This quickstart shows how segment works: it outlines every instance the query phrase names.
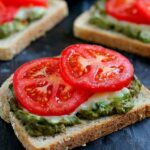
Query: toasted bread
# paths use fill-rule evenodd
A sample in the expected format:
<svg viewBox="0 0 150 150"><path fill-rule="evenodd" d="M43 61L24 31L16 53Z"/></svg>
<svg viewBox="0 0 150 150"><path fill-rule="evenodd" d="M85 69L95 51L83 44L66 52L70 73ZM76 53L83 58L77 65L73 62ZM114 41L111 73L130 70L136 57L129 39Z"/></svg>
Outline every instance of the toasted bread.
<svg viewBox="0 0 150 150"><path fill-rule="evenodd" d="M0 90L0 109L2 110L0 116L6 121L11 123L13 127L15 133L18 138L23 145L27 150L50 150L48 149L55 150L62 150L71 149L79 146L84 145L89 142L106 135L121 129L129 125L139 121L145 118L150 116L150 91L143 86L140 92L137 97L134 98L135 104L134 108L127 113L123 115L114 115L107 117L102 117L102 118L91 121L83 121L82 124L76 125L72 127L67 127L66 132L58 134L54 136L37 137L33 137L29 136L25 129L20 122L15 116L13 112L11 112L9 106L9 102L12 96L8 86L12 81L12 75L2 86Z"/></svg>
<svg viewBox="0 0 150 150"><path fill-rule="evenodd" d="M35 21L29 25L26 29L10 36L8 38L2 39L0 41L0 60L9 60L11 59L20 52L33 41L45 34L46 32L52 28L66 16L68 15L68 10L66 2L62 0L57 0L53 1L48 10L48 12L44 17L37 21Z"/></svg>
<svg viewBox="0 0 150 150"><path fill-rule="evenodd" d="M90 11L87 11L77 18L74 23L74 35L79 38L87 41L96 43L105 45L106 46L111 47L117 49L115 48L122 50L146 57L150 57L150 44L147 44L132 38L127 37L122 34L115 32L110 32L112 31L102 29L91 24L89 22L90 17L91 13Z"/></svg>

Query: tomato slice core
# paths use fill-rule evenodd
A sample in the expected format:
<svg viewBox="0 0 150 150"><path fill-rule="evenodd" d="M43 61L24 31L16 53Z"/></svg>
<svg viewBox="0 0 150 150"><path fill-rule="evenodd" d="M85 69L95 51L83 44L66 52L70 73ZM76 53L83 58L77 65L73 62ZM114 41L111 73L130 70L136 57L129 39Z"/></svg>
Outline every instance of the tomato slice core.
<svg viewBox="0 0 150 150"><path fill-rule="evenodd" d="M84 44L76 44L66 48L62 53L61 62L61 73L63 78L70 84L78 88L84 88L94 92L106 92L119 90L123 88L124 87L128 86L132 79L134 72L133 66L131 64L127 58L116 52L107 49L100 46Z"/></svg>
<svg viewBox="0 0 150 150"><path fill-rule="evenodd" d="M60 59L58 58L44 58L36 60L27 63L18 68L14 74L13 80L13 84L16 96L20 104L30 112L34 114L36 114L44 116L55 116L66 115L71 113L79 106L85 101L86 101L91 94L83 90L78 90L67 84L61 77L59 71L60 73Z"/></svg>
<svg viewBox="0 0 150 150"><path fill-rule="evenodd" d="M147 19L145 15L144 16L142 12L141 12L136 5L137 1L135 0L108 0L106 3L106 10L108 14L114 17L119 20L123 21L134 22L132 23L143 24L148 24L150 23Z"/></svg>

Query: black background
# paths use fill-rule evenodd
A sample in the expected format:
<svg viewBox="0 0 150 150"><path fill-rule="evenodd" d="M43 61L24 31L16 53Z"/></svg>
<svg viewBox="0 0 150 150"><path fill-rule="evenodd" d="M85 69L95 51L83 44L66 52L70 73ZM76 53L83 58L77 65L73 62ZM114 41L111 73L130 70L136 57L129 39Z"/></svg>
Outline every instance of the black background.
<svg viewBox="0 0 150 150"><path fill-rule="evenodd" d="M34 42L28 47L20 54L10 61L4 62L0 62L0 84L6 80L15 70L17 68L22 64L30 60L35 59L42 57L52 56L59 55L62 50L67 46L71 44L78 43L87 43L73 37L72 28L74 19L80 14L91 6L95 2L91 0L68 0L69 7L70 11L70 15L59 24L55 28L48 32L45 36ZM150 150L150 119L147 119L141 122L130 126L110 135L106 136L88 144L86 147L77 148L77 150L121 150L119 149L126 150ZM23 150L23 147L17 139L10 125L6 124L3 120L0 119L0 150ZM150 89L150 60L148 59L137 56L123 52L122 53L129 58L132 63L133 63L135 68L135 72L139 79Z"/></svg>

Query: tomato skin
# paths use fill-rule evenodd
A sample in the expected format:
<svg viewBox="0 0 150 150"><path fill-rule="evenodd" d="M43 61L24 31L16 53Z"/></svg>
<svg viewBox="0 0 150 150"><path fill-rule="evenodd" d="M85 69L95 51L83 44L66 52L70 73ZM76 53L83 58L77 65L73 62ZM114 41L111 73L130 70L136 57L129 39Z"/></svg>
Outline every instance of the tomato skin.
<svg viewBox="0 0 150 150"><path fill-rule="evenodd" d="M148 24L150 23L140 10L138 9L136 5L137 1L135 0L108 0L106 3L106 10L108 14L114 17L119 20L123 21L134 22L132 23L143 24Z"/></svg>
<svg viewBox="0 0 150 150"><path fill-rule="evenodd" d="M68 47L62 52L61 63L61 74L64 80L73 86L81 89L85 89L89 91L96 92L103 92L116 91L121 89L129 85L133 77L134 71L133 67L129 60L120 54L111 50L106 49L100 46L95 45L81 44L76 44ZM102 53L102 57L97 56L89 56L89 50L91 51L92 55L95 53ZM113 69L112 74L111 71L109 73L109 69ZM105 73L106 70L106 75ZM82 74L81 76L79 75Z"/></svg>
<svg viewBox="0 0 150 150"><path fill-rule="evenodd" d="M0 10L1 10L5 9L5 5L0 1Z"/></svg>
<svg viewBox="0 0 150 150"><path fill-rule="evenodd" d="M13 84L16 97L21 106L28 110L29 112L42 116L57 116L66 115L71 113L79 106L88 99L88 98L91 94L86 91L82 90L78 90L72 87L65 82L61 77L59 71L60 59L58 58L41 58L43 59L39 59L31 61L25 64L18 68L14 74L13 79Z"/></svg>
<svg viewBox="0 0 150 150"><path fill-rule="evenodd" d="M148 0L137 0L136 5L136 6L140 11L147 19L150 23L150 1Z"/></svg>
<svg viewBox="0 0 150 150"><path fill-rule="evenodd" d="M8 7L3 7L3 9L1 9L0 16L0 25L5 23L8 22L12 21L14 17L17 12L18 9L15 7L10 6Z"/></svg>
<svg viewBox="0 0 150 150"><path fill-rule="evenodd" d="M7 6L14 6L18 7L25 6L38 6L47 7L48 5L48 0L11 0L13 1L6 0L2 0L3 3Z"/></svg>

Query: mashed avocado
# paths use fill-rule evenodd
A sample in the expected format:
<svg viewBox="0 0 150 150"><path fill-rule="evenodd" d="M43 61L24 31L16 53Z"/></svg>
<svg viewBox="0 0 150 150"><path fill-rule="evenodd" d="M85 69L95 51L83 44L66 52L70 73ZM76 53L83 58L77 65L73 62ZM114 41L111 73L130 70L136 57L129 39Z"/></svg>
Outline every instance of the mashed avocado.
<svg viewBox="0 0 150 150"><path fill-rule="evenodd" d="M139 25L138 25L131 23L118 21L118 20L108 15L107 14L105 8L105 0L101 0L103 1L97 1L91 13L91 17L89 21L89 23L95 25L100 28L114 32L120 33L128 37L141 41L145 43L150 43L150 28Z"/></svg>
<svg viewBox="0 0 150 150"><path fill-rule="evenodd" d="M129 92L119 95L121 96L117 95L112 97L109 97L107 101L105 100L99 102L93 103L91 109L81 109L77 114L78 117L84 119L89 119L91 120L96 119L103 116L107 116L115 114L124 114L126 113L134 107L134 103L133 99L139 92L141 88L141 84L140 84L139 80L136 79L136 76L134 80L133 80L128 88Z"/></svg>
<svg viewBox="0 0 150 150"><path fill-rule="evenodd" d="M12 113L13 111L15 115L18 120L20 120L20 121L25 128L29 135L34 137L48 135L55 135L57 133L63 132L65 131L65 127L69 126L73 126L73 125L81 123L79 118L75 116L71 116L63 117L62 118L58 123L55 123L48 119L46 119L43 117L38 116L30 114L31 113L26 112L19 107L15 99L11 99L10 104Z"/></svg>
<svg viewBox="0 0 150 150"><path fill-rule="evenodd" d="M23 30L28 26L28 22L15 21L11 21L13 22L6 23L0 26L0 39L3 39L15 33Z"/></svg>
<svg viewBox="0 0 150 150"><path fill-rule="evenodd" d="M30 136L35 136L33 137L48 135L54 135L65 131L66 127L71 126L82 123L83 120L91 120L99 118L103 116L107 116L117 114L124 114L126 113L134 107L134 102L133 98L140 92L141 86L140 82L135 77L129 86L128 89L129 92L124 93L120 95L113 96L108 98L108 100L98 101L100 102L94 102L91 104L91 108L85 109L78 109L76 113L73 114L75 115L69 115L60 117L59 121L55 122L54 122L49 118L39 116L31 114L28 112L22 109L16 100L15 95L12 84L10 84L9 88L14 96L14 98L10 100L10 106L11 110L15 115L18 120L20 120L21 124L23 125Z"/></svg>
<svg viewBox="0 0 150 150"><path fill-rule="evenodd" d="M34 7L32 8L21 8L16 15L13 21L0 25L0 39L3 39L8 37L13 34L23 30L27 28L32 22L40 19L45 15L47 10L44 8L38 7Z"/></svg>

